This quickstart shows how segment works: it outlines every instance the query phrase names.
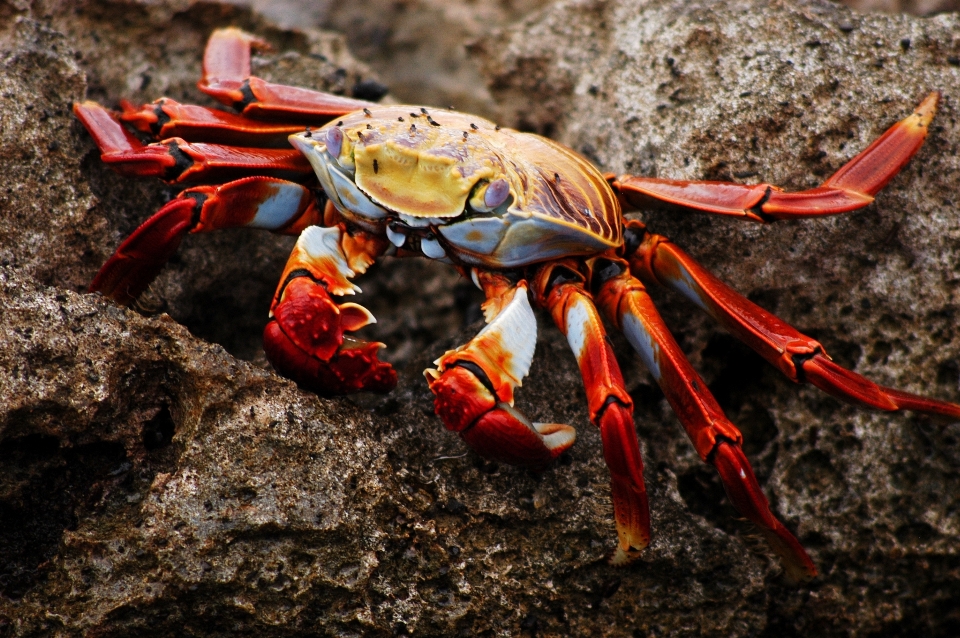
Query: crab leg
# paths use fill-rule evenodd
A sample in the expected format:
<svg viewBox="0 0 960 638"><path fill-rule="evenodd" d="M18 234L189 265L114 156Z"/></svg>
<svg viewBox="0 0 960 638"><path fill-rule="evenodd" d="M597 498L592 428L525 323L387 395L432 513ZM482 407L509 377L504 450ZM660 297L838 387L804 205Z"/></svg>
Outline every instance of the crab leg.
<svg viewBox="0 0 960 638"><path fill-rule="evenodd" d="M232 107L246 117L293 122L312 125L325 123L334 117L375 105L374 103L301 88L270 83L251 75L250 63L251 47L264 48L269 46L252 35L235 28L226 28L215 31L209 39L205 52L203 66L204 75L198 85L201 90L222 103Z"/></svg>
<svg viewBox="0 0 960 638"><path fill-rule="evenodd" d="M613 563L621 564L630 560L650 542L649 510L643 475L643 465L634 425L632 400L625 389L621 372L605 333L600 317L574 262L556 262L540 268L534 280L538 303L549 311L559 329L565 334L578 362L586 390L591 421L600 430L606 463L611 472L611 487L619 544Z"/></svg>
<svg viewBox="0 0 960 638"><path fill-rule="evenodd" d="M845 401L884 411L909 410L960 418L960 405L936 400L878 385L856 373L841 367L831 360L819 342L804 335L779 318L746 299L714 276L678 247L662 236L646 233L636 252L630 258L630 269L643 280L672 287L708 313L735 336L752 348L794 382L808 382L835 397ZM641 223L628 222L627 233L644 233Z"/></svg>
<svg viewBox="0 0 960 638"><path fill-rule="evenodd" d="M292 179L313 174L310 164L302 154L293 149L276 149L242 148L200 143L190 143L180 138L167 139L159 143L144 145L119 122L113 114L95 102L74 103L74 111L93 137L101 152L101 159L121 174L142 177L157 177L168 183L208 181L212 182L239 177L250 173Z"/></svg>
<svg viewBox="0 0 960 638"><path fill-rule="evenodd" d="M340 395L363 391L388 392L396 386L397 376L390 364L378 360L377 353L385 344L365 341L344 335L376 321L369 311L355 303L336 303L332 297L355 294L361 290L348 279L366 270L387 247L387 241L359 232L351 235L338 226L328 227L310 226L302 232L288 261L270 311L270 320L264 331L264 349L270 361L280 374L321 395Z"/></svg>
<svg viewBox="0 0 960 638"><path fill-rule="evenodd" d="M154 279L179 246L184 235L236 227L250 227L286 234L296 234L306 227L321 221L323 212L313 192L298 184L268 177L249 177L219 186L203 186L187 189L139 226L103 265L90 285L90 292L99 292L123 305L131 304Z"/></svg>
<svg viewBox="0 0 960 638"><path fill-rule="evenodd" d="M642 283L632 276L623 262L607 260L599 271L603 279L597 294L598 304L612 323L622 330L662 389L701 458L716 467L730 501L741 514L757 525L774 551L781 556L789 576L796 581L808 580L817 574L814 564L798 541L770 511L769 505L741 448L742 436L739 430L728 420L703 381L689 363L654 306Z"/></svg>
<svg viewBox="0 0 960 638"><path fill-rule="evenodd" d="M487 296L485 307L489 323L476 337L460 348L447 352L435 362L437 368L424 370L431 391L436 395L435 410L447 429L458 433L465 442L481 456L506 463L541 470L575 442L575 430L568 425L532 423L514 407L514 390L528 373L536 342L536 321L529 303L525 281L514 284L501 275L482 272L477 279Z"/></svg>
<svg viewBox="0 0 960 638"><path fill-rule="evenodd" d="M940 98L939 91L927 96L911 115L894 125L862 152L842 167L817 188L790 193L768 184L745 185L721 182L668 180L624 175L614 180L612 184L632 208L680 207L709 213L734 216L762 223L773 221L843 213L861 208L872 202L875 194L893 178L922 146Z"/></svg>
<svg viewBox="0 0 960 638"><path fill-rule="evenodd" d="M179 137L192 142L203 142L254 147L289 148L288 137L292 134L302 132L304 127L296 124L273 123L257 121L227 112L195 105L181 104L169 98L162 98L152 103L138 107L123 99L119 119L140 131L159 139Z"/></svg>

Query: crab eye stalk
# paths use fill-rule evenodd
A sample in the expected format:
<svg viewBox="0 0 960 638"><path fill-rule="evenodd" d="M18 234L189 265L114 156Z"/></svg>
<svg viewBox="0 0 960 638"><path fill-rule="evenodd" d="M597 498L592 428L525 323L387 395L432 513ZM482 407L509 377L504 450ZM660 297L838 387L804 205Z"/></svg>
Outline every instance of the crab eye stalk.
<svg viewBox="0 0 960 638"><path fill-rule="evenodd" d="M490 212L503 205L510 197L510 188L508 183L504 178L500 178L493 181L478 186L469 201L471 207L480 212Z"/></svg>
<svg viewBox="0 0 960 638"><path fill-rule="evenodd" d="M338 158L341 152L343 141L343 131L338 127L333 127L327 130L326 141L327 152L334 158Z"/></svg>

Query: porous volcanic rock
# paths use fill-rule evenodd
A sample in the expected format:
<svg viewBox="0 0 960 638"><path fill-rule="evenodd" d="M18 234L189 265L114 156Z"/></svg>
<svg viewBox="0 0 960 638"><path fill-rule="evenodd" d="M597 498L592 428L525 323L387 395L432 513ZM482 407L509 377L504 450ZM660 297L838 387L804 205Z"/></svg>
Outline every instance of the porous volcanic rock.
<svg viewBox="0 0 960 638"><path fill-rule="evenodd" d="M564 340L544 318L534 366L517 402L536 420L574 423L581 439L556 467L541 475L481 461L441 427L419 370L477 330L474 295L456 276L422 261L387 263L363 280L363 301L381 320L369 336L389 342L401 371L399 388L387 397L321 400L264 369L258 333L290 240L241 232L190 237L144 301L147 317L82 292L100 263L171 191L151 183L120 179L100 165L92 143L68 111L76 99L148 101L159 95L207 104L193 86L205 37L214 27L234 23L267 38L276 48L253 61L260 76L349 93L370 72L349 59L337 35L283 31L235 7L186 2L5 5L0 10L0 147L5 158L0 216L0 633L7 635L612 635L950 635L958 629L959 428L914 416L864 413L786 381L671 295L660 295L666 318L733 420L745 430L746 448L776 511L809 549L823 576L799 589L784 583L777 563L750 527L733 517L711 470L701 465L662 397L620 338L615 340L636 405L656 537L639 561L621 570L605 564L614 531L599 437L588 425L581 382ZM561 2L473 48L485 63L505 123L550 133L612 170L684 178L765 180L797 189L815 185L936 87L946 94L941 112L919 157L865 211L835 218L762 227L702 216L642 216L745 293L821 339L836 359L881 382L957 401L960 346L955 331L959 222L954 203L960 176L957 155L958 19L861 16L827 3L594 2Z"/></svg>

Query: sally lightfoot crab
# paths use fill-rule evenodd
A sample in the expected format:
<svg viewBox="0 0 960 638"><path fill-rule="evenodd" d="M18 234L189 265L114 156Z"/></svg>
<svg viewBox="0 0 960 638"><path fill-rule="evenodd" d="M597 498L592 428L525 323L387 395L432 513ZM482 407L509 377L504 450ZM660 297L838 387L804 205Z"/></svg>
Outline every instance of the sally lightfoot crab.
<svg viewBox="0 0 960 638"><path fill-rule="evenodd" d="M663 390L702 459L716 468L733 506L759 527L795 580L814 578L817 568L795 537L775 518L741 448L742 439L683 354L645 291L649 284L675 288L795 382L808 382L843 400L880 410L912 410L960 418L960 406L880 386L834 363L819 344L736 293L669 240L622 216L622 209L667 208L728 216L759 223L843 213L864 207L921 147L940 97L935 93L817 188L791 193L767 184L748 185L604 175L572 150L545 138L500 127L481 118L453 111L415 106L386 106L268 82L250 75L251 47L266 46L241 30L225 29L214 32L206 49L201 90L233 109L235 113L181 104L165 98L139 108L124 101L118 114L89 101L73 107L100 149L102 159L124 175L157 177L171 184L192 184L140 226L102 267L90 287L124 305L133 302L151 282L187 234L246 226L299 236L276 291L264 335L264 348L275 369L304 387L325 395L392 390L398 378L390 365L377 359L380 345L350 335L375 319L365 308L341 299L360 290L350 280L384 254L419 255L452 265L484 291L486 327L466 345L446 353L425 373L441 420L481 456L541 470L575 442L575 430L568 425L532 423L514 407L514 391L529 370L537 335L531 302L547 311L567 338L583 375L591 421L599 428L611 482L618 541L614 562L626 562L650 542L649 512L631 402L601 318L623 332ZM145 145L126 126L160 141Z"/></svg>

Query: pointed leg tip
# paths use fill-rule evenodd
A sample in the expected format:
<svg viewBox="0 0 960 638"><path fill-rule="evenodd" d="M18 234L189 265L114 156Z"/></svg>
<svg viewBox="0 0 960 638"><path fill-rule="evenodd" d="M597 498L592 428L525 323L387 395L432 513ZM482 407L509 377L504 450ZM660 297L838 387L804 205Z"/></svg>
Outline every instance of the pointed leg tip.
<svg viewBox="0 0 960 638"><path fill-rule="evenodd" d="M932 118L937 109L943 94L939 90L935 90L928 94L916 109L915 114L920 115L927 123Z"/></svg>
<svg viewBox="0 0 960 638"><path fill-rule="evenodd" d="M618 545L611 556L608 559L608 564L615 567L624 567L632 563L637 560L642 552L642 550L631 548L625 549L619 545Z"/></svg>
<svg viewBox="0 0 960 638"><path fill-rule="evenodd" d="M812 560L794 536L785 528L780 525L779 529L771 530L763 529L764 536L775 553L780 556L784 570L784 575L789 584L800 585L810 582L817 577L818 571Z"/></svg>
<svg viewBox="0 0 960 638"><path fill-rule="evenodd" d="M644 521L633 521L633 524L624 524L618 519L617 523L618 541L617 547L609 558L609 564L613 566L625 566L637 560L650 542L649 520L646 516Z"/></svg>
<svg viewBox="0 0 960 638"><path fill-rule="evenodd" d="M924 132L931 122L936 113L942 95L940 91L933 91L925 97L923 101L919 104L911 115L903 122L909 126L912 124L916 129Z"/></svg>

